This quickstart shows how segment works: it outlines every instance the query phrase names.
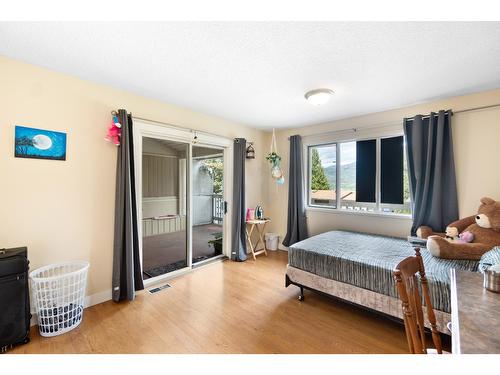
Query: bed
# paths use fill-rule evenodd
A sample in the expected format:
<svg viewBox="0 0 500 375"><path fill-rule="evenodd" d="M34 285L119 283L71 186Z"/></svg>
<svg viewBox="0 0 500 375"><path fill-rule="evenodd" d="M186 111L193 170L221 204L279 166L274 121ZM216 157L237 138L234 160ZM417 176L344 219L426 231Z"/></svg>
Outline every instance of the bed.
<svg viewBox="0 0 500 375"><path fill-rule="evenodd" d="M310 238L292 245L289 249L286 276L286 286L297 285L302 289L299 299L303 299L303 288L315 290L398 319L402 319L402 310L392 273L394 266L405 257L414 255L414 248L405 239L345 231L331 231ZM433 307L436 313L438 330L449 335L446 325L450 320L450 285L449 277L451 268L476 272L479 265L479 261L457 260L446 260L433 257L425 248L420 251L424 261Z"/></svg>

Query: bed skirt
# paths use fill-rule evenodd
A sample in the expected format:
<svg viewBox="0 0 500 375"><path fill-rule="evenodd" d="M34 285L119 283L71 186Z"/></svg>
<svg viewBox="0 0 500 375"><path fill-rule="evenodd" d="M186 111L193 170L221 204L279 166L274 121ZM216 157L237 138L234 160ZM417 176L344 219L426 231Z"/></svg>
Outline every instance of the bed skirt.
<svg viewBox="0 0 500 375"><path fill-rule="evenodd" d="M402 320L403 316L402 305L399 299L381 294L365 289L319 276L288 265L287 266L286 276L291 284L297 284L341 299L382 313ZM451 319L451 315L435 309L436 321L437 329L443 334L451 335L446 326ZM425 326L431 328L426 315L425 315Z"/></svg>

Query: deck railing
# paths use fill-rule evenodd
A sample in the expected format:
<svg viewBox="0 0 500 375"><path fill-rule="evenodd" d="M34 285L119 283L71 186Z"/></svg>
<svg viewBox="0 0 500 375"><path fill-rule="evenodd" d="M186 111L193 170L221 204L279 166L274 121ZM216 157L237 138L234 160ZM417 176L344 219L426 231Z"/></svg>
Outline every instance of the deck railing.
<svg viewBox="0 0 500 375"><path fill-rule="evenodd" d="M212 222L217 224L221 224L223 220L224 212L224 203L223 196L218 194L214 194L213 196L212 194Z"/></svg>

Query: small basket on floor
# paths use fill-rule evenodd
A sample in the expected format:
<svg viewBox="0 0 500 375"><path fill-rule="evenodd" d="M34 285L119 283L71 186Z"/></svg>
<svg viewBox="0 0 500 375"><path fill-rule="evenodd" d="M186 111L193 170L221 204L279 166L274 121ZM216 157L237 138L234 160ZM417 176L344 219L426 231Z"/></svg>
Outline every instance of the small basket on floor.
<svg viewBox="0 0 500 375"><path fill-rule="evenodd" d="M32 281L32 292L34 297L39 328L40 335L47 337L59 335L69 331L77 327L82 321L86 285L89 263L84 261L48 265L35 270L30 273L30 278Z"/></svg>

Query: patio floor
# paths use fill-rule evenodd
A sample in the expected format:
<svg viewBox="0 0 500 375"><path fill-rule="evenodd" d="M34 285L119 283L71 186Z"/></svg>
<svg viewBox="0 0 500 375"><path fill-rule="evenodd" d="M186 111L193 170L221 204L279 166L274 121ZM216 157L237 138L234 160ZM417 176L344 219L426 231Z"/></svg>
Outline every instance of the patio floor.
<svg viewBox="0 0 500 375"><path fill-rule="evenodd" d="M187 264L182 262L186 260L186 231L180 231L160 235L145 237L143 239L143 268L145 272L143 276L145 280L151 276L146 273L150 270L169 265L177 264L180 266L173 268L181 268ZM205 225L193 226L193 261L202 258L209 258L219 254L215 254L213 246L210 246L208 242L214 239L214 233L222 233L222 225L211 224Z"/></svg>

